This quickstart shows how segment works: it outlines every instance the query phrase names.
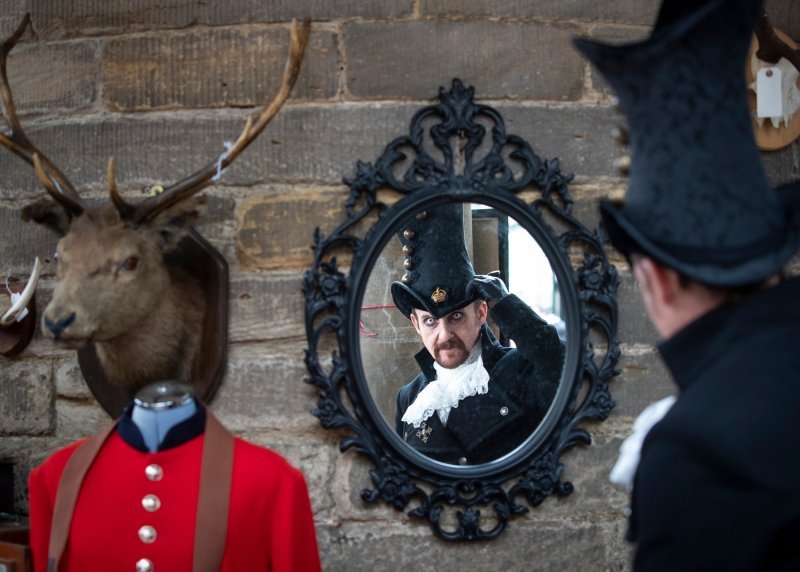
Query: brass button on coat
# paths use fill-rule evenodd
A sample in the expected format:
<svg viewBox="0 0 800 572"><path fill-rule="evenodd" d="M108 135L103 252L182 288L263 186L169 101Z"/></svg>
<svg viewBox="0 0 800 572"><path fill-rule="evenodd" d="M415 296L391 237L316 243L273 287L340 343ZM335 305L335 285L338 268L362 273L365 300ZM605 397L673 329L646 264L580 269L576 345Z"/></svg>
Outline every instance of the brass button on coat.
<svg viewBox="0 0 800 572"><path fill-rule="evenodd" d="M503 406L505 407L501 407L500 411L500 415L502 416L506 416L507 415L509 411L507 407Z"/></svg>
<svg viewBox="0 0 800 572"><path fill-rule="evenodd" d="M149 494L142 498L142 505L145 510L149 512L154 512L160 509L161 503L159 497L153 494Z"/></svg>
<svg viewBox="0 0 800 572"><path fill-rule="evenodd" d="M136 564L136 572L154 572L154 566L152 561L146 558L141 558L143 559L138 560Z"/></svg>
<svg viewBox="0 0 800 572"><path fill-rule="evenodd" d="M468 462L466 457L462 457L458 459L458 464L464 466L462 465L467 465Z"/></svg>
<svg viewBox="0 0 800 572"><path fill-rule="evenodd" d="M413 230L407 229L403 232L404 239L405 238L409 240L414 238L415 234Z"/></svg>
<svg viewBox="0 0 800 572"><path fill-rule="evenodd" d="M143 525L138 531L138 535L141 541L146 544L151 544L156 540L157 534L156 530L153 526L147 525Z"/></svg>
<svg viewBox="0 0 800 572"><path fill-rule="evenodd" d="M162 467L156 464L149 464L145 469L145 473L147 477L150 481L160 481L163 477L163 471Z"/></svg>

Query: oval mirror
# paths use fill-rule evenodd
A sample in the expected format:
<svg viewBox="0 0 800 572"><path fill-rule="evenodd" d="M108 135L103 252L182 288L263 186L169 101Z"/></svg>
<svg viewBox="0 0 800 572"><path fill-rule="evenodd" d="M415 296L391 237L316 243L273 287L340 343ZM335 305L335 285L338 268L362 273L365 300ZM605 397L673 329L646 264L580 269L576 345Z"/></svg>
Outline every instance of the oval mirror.
<svg viewBox="0 0 800 572"><path fill-rule="evenodd" d="M400 238L401 232L386 237L366 281L359 315L359 351L367 390L384 422L384 431L395 431L409 447L436 461L461 466L489 463L512 452L533 435L544 420L562 381L567 338L564 303L555 270L540 242L554 255L554 245L546 236L533 236L520 222L500 209L479 203L457 203L416 212L400 229L417 228L417 253L407 255L411 241ZM418 265L417 271L435 275L440 265L452 268L461 247L465 248L464 269L481 277L494 273L512 296L489 310L481 298L436 320L421 308L415 308L413 319L399 310L392 296L393 286L413 275L412 260ZM468 362L469 351L477 341L483 344L478 371ZM410 406L424 417L405 424L402 419ZM424 395L418 387L431 379L439 379ZM445 357L435 357L439 351L457 354L442 366ZM443 216L447 216L456 224L444 225ZM497 377L489 381L500 361ZM482 334L484 319L488 332Z"/></svg>
<svg viewBox="0 0 800 572"><path fill-rule="evenodd" d="M313 267L305 275L308 381L320 389L319 405L313 412L325 428L346 429L339 449L355 451L371 460L370 485L360 493L365 502L384 501L426 522L437 536L448 541L497 538L511 518L525 513L549 495L570 495L572 484L562 480L561 454L573 446L591 442L584 421L605 419L614 405L607 384L617 372L617 275L602 249L602 233L590 230L573 216L568 176L562 175L558 159L542 160L523 139L506 133L503 119L495 109L473 102L474 91L455 79L450 90L440 89L440 103L422 108L412 117L409 134L393 139L374 163L357 162L355 175L345 181L351 191L344 207L345 220L327 236L315 230Z"/></svg>

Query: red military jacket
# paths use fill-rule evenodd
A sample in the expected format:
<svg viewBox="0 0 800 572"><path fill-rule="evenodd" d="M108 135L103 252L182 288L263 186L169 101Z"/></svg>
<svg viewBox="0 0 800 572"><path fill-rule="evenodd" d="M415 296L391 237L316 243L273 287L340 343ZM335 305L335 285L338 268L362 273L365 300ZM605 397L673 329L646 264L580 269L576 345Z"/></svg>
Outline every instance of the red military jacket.
<svg viewBox="0 0 800 572"><path fill-rule="evenodd" d="M204 436L200 434L181 444L159 452L143 452L127 443L116 430L105 442L83 481L73 515L68 542L59 565L60 572L94 572L152 570L156 572L190 572L192 567L194 532L199 489L200 464ZM221 572L296 571L319 571L320 566L313 519L307 489L302 474L276 453L235 438L230 504L225 548ZM45 572L53 508L58 484L67 461L78 446L80 441L59 450L32 472L29 480L31 541L35 572Z"/></svg>

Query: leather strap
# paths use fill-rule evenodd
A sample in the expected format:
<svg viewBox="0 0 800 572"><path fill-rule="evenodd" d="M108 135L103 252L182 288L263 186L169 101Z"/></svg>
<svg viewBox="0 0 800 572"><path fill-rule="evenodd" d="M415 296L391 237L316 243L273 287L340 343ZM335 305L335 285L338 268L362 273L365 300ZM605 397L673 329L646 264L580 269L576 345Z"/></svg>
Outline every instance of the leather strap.
<svg viewBox="0 0 800 572"><path fill-rule="evenodd" d="M200 486L195 529L193 568L194 572L218 572L221 566L226 539L233 467L234 445L233 437L210 412L206 409L206 424L201 465Z"/></svg>
<svg viewBox="0 0 800 572"><path fill-rule="evenodd" d="M47 572L56 572L68 539L72 517L81 485L88 470L105 441L117 425L116 421L103 430L88 439L76 449L68 461L60 479L55 499L49 540Z"/></svg>
<svg viewBox="0 0 800 572"><path fill-rule="evenodd" d="M233 467L234 438L206 408L206 422L201 463L200 483L193 555L193 572L216 572L220 569L225 547ZM78 495L84 478L106 440L116 427L115 422L80 445L67 462L57 490L51 527L48 554L48 572L57 572L60 559L68 541L71 522Z"/></svg>

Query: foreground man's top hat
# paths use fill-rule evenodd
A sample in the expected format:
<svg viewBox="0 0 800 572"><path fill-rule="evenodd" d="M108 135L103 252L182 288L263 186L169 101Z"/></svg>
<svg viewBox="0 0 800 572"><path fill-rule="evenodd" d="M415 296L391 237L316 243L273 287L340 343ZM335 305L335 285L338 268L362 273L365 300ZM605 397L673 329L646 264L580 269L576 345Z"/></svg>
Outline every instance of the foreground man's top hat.
<svg viewBox="0 0 800 572"><path fill-rule="evenodd" d="M797 249L800 236L800 188L797 184L775 189L769 187L756 146L747 101L744 63L761 3L753 0L664 1L651 36L643 42L614 46L578 38L575 46L599 69L618 96L620 106L629 123L632 157L630 186L622 209L608 202L601 203L601 213L613 245L623 253L641 252L697 281L712 286L732 287L757 282L779 270Z"/></svg>
<svg viewBox="0 0 800 572"><path fill-rule="evenodd" d="M475 274L465 243L463 217L464 205L457 203L432 208L411 218L398 233L403 248L405 273L401 281L394 282L391 287L393 301L402 314L409 318L413 308L423 309L437 319L474 301L475 297L468 288Z"/></svg>

